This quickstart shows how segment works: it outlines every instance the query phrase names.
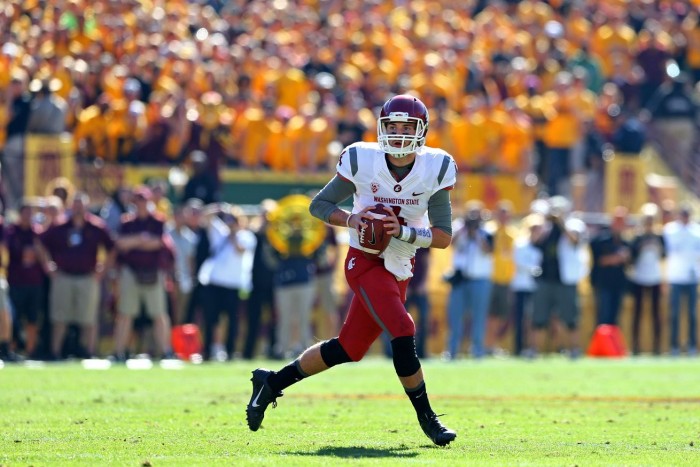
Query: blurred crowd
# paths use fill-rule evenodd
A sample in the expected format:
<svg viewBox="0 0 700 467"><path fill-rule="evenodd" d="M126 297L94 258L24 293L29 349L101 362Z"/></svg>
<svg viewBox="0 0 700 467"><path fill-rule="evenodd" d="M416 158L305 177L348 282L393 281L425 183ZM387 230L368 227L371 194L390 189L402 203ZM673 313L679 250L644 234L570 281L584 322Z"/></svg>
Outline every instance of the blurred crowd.
<svg viewBox="0 0 700 467"><path fill-rule="evenodd" d="M108 357L118 363L140 354L161 358L189 358L173 351L173 328L188 323L197 323L201 341L196 350L204 360L230 361L236 352L247 359L259 354L274 358L291 355L312 343L313 336L336 334L340 319L333 278L338 255L335 231L326 225L313 252L290 245L285 251L274 248L267 235L268 214L277 208L274 200L263 201L260 212L246 213L239 206L187 197L198 189L189 184L174 204L163 194L164 183L158 180L135 188L119 187L108 201L97 205L65 179L56 179L48 188L49 196L25 199L14 217L1 225L0 234L7 280L0 282L0 362L27 358L53 361L68 358ZM324 311L321 319L312 319L314 308ZM246 332L241 344L237 336ZM246 324L239 331L239 321Z"/></svg>
<svg viewBox="0 0 700 467"><path fill-rule="evenodd" d="M196 324L202 339L198 350L205 361L223 361L239 358L291 358L313 341L337 335L352 294L340 287L337 275L345 230L327 226L319 247L308 251L290 240L283 250L271 240L267 228L271 213L279 213L276 200L264 200L258 213L244 212L240 207L220 202L206 204L196 198L183 198L172 204L161 192L161 183L119 189L113 198L97 207L86 196L61 179L50 186L50 196L24 200L16 218L3 223L1 237L8 280L0 283L0 360L109 357L118 363L139 354L168 358L191 356L173 352L172 328L189 323ZM525 217L514 216L511 202L503 199L492 212L479 201L469 201L455 213L451 268L443 275L447 295L438 299L445 313L435 310L435 284L429 282L430 268L450 266L434 263L429 249L419 249L405 304L417 325L417 352L421 357L434 356L439 345L444 359L508 354L528 358L558 350L576 358L582 355L590 337L588 324L619 326L630 339L630 352L695 356L697 352L697 290L700 279L700 227L689 204L645 204L637 214L618 206L607 218L585 219L565 197L557 196L536 199ZM583 294L593 298L591 306L581 307Z"/></svg>
<svg viewBox="0 0 700 467"><path fill-rule="evenodd" d="M697 2L666 0L646 1L439 1L417 0L403 2L310 0L252 1L107 1L59 0L50 2L9 0L0 11L0 143L4 150L5 175L18 174L24 134L71 132L79 159L163 164L185 162L193 149L205 151L214 177L223 166L300 172L328 170L343 145L362 139L375 139L375 110L391 93L414 92L431 108L432 121L427 145L443 147L454 155L461 169L519 174L534 173L548 195L566 194L568 177L575 173L590 173L593 186L601 176L607 150L637 153L647 139L646 123L659 118L669 141L679 141L679 152L693 150L695 84L700 77L700 28Z"/></svg>
<svg viewBox="0 0 700 467"><path fill-rule="evenodd" d="M658 356L667 349L672 356L697 354L697 290L700 279L700 225L694 220L692 207L685 203L677 206L669 201L660 206L650 203L643 205L639 213L630 213L625 207L617 207L603 219L587 219L579 212L572 212L570 201L559 195L533 201L530 213L521 219L513 220L511 203L503 200L492 213L479 201L468 201L464 215L455 221L456 232L453 238L453 271L445 277L452 284L447 307L449 328L444 357L451 359L468 352L474 358L503 353L532 358L542 352L562 350L574 359L585 353L590 338L589 328L582 334L581 324L586 311L594 311L595 317L588 317L594 329L602 325L619 326L630 339L630 351L634 356L646 351ZM582 287L590 287L592 306L582 307ZM468 346L464 344L465 325L468 320ZM651 338L645 345L641 336L648 333ZM506 343L504 337L512 335L512 343ZM642 330L642 322L647 322L650 329ZM681 329L686 329L687 336L680 336ZM623 306L629 295L630 307Z"/></svg>

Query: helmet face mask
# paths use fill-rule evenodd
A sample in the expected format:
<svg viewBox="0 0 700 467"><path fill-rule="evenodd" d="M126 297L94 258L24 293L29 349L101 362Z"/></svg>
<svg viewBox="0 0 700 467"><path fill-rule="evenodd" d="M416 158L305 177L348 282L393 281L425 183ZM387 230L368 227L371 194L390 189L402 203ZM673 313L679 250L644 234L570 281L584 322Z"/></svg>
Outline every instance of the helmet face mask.
<svg viewBox="0 0 700 467"><path fill-rule="evenodd" d="M388 100L383 106L377 123L378 141L380 149L395 158L402 158L417 152L424 145L429 123L429 118L426 106L418 99L409 95L399 95ZM405 133L389 127L393 123L413 124L415 131L411 133Z"/></svg>

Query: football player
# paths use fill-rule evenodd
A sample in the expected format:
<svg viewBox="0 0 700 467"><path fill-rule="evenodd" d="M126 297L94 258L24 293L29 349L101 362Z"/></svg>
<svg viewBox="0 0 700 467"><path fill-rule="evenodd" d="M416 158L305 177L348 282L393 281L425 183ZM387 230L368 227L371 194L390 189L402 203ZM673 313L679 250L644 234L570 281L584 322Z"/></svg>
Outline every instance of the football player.
<svg viewBox="0 0 700 467"><path fill-rule="evenodd" d="M413 273L413 258L418 248L447 248L452 240L450 193L456 182L456 164L451 156L443 150L424 146L430 118L426 107L418 98L408 95L398 95L388 100L383 106L377 123L378 143L357 142L343 149L337 164L337 174L313 199L310 210L313 215L330 224L350 229L350 246L345 262L346 279L354 294L347 317L338 337L317 344L304 351L301 356L277 372L259 368L253 371L253 393L247 408L247 421L250 429L255 432L260 426L267 406L283 395L282 390L303 379L339 364L361 360L377 337L384 331L390 336L396 373L416 411L422 431L437 445L445 446L455 439L456 433L442 424L430 405L420 363L416 354L415 325L404 305L408 283ZM358 236L359 229L367 227L368 212L378 204L385 205L384 227L393 237L384 251L378 256L366 256ZM353 195L352 213L337 206Z"/></svg>

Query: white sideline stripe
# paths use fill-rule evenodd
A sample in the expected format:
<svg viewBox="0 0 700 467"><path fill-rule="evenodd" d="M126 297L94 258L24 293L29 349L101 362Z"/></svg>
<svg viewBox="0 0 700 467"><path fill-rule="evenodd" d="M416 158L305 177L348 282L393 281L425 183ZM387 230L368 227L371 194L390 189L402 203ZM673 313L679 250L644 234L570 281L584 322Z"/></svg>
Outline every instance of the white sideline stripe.
<svg viewBox="0 0 700 467"><path fill-rule="evenodd" d="M24 366L29 369L43 369L46 367L46 363L42 361L36 360L27 360L24 362Z"/></svg>
<svg viewBox="0 0 700 467"><path fill-rule="evenodd" d="M126 362L126 367L131 370L148 370L152 368L154 363L149 359L127 359Z"/></svg>
<svg viewBox="0 0 700 467"><path fill-rule="evenodd" d="M106 359L84 359L80 362L83 370L94 371L101 371L108 370L114 366L110 360ZM129 359L125 362L128 370L149 370L153 368L154 364L150 359L139 358L137 359ZM159 362L160 369L169 370L183 370L186 366L184 361L176 359L165 359ZM39 360L27 360L23 362L23 366L30 370L41 370L47 368L47 363ZM5 366L4 362L0 359L0 369L3 369Z"/></svg>
<svg viewBox="0 0 700 467"><path fill-rule="evenodd" d="M109 360L105 359L83 359L81 362L82 367L87 370L106 370L110 368L112 364Z"/></svg>
<svg viewBox="0 0 700 467"><path fill-rule="evenodd" d="M160 361L160 366L162 369L169 370L182 370L185 366L183 361L176 359L164 359Z"/></svg>

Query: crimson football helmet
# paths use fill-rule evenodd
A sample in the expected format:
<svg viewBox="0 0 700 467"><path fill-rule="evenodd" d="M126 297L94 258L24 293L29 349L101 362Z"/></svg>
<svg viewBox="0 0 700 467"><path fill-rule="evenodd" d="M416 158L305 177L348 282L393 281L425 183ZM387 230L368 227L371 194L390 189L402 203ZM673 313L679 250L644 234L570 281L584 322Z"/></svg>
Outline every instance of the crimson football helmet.
<svg viewBox="0 0 700 467"><path fill-rule="evenodd" d="M429 116L427 108L421 100L413 96L405 94L395 96L386 101L381 110L377 125L379 147L385 152L396 158L403 158L424 146L429 124ZM415 123L416 127L415 135L389 133L386 128L389 122ZM399 146L392 145L396 142L401 142Z"/></svg>

